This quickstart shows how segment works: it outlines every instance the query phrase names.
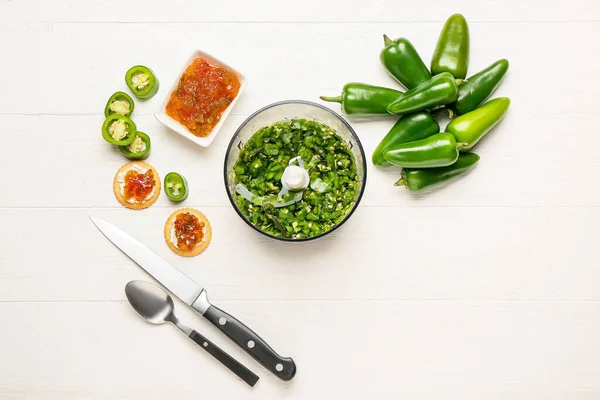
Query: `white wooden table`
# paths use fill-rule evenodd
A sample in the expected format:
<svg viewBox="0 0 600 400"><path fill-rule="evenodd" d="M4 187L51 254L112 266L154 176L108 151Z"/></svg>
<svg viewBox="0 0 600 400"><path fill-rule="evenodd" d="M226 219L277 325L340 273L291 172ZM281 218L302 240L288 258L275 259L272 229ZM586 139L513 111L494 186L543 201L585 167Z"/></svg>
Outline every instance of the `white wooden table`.
<svg viewBox="0 0 600 400"><path fill-rule="evenodd" d="M600 40L600 4L597 0L481 2L477 0L408 2L379 0L232 1L0 0L0 399L365 399L599 399L600 393L600 134L598 127ZM226 199L221 171L225 147L238 125L253 111L274 101L289 99L317 100L321 94L336 94L347 80L394 86L377 61L383 34L409 37L427 63L444 20L454 12L463 12L471 25L471 74L504 56L512 65L498 93L513 99L507 118L476 148L483 160L473 173L449 186L419 198L393 186L398 171L380 171L370 166L366 193L357 212L341 230L315 243L286 245L267 240L242 223ZM146 325L126 303L123 288L130 279L151 279L104 238L87 218L91 213L117 223L207 288L212 300L252 327L282 355L294 357L299 372L289 384L279 381L210 325L177 301L177 313L186 321L259 374L262 380L251 390L172 327ZM185 204L202 210L213 224L214 240L205 254L188 260L177 256L165 245L161 227L174 206L163 196L150 209L136 213L122 208L113 197L111 180L124 158L100 138L103 104L114 91L126 89L122 77L129 66L139 63L153 67L164 87L152 101L136 103L135 122L154 140L150 161L162 175L173 169L187 175L192 192ZM152 115L183 62L196 47L215 54L246 73L250 83L217 139L209 149L197 148L159 124ZM394 119L352 122L369 156Z"/></svg>

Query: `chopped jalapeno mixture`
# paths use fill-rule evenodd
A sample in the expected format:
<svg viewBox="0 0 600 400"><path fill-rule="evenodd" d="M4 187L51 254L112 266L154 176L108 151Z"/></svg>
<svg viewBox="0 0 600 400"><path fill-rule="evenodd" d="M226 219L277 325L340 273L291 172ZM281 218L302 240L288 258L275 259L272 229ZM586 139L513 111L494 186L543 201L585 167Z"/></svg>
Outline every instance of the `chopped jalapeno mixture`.
<svg viewBox="0 0 600 400"><path fill-rule="evenodd" d="M279 122L261 129L251 137L240 152L239 157L234 166L234 182L243 184L254 195L276 198L282 187L281 180L283 173L289 162L294 157L301 156L309 173L311 185L305 190L301 201L285 207L277 208L267 201L262 205L254 204L238 194L235 195L238 207L248 220L260 229L274 236L297 239L313 237L328 231L341 222L354 206L358 192L358 176L354 157L347 145L335 132L332 128L317 122L301 119Z"/></svg>

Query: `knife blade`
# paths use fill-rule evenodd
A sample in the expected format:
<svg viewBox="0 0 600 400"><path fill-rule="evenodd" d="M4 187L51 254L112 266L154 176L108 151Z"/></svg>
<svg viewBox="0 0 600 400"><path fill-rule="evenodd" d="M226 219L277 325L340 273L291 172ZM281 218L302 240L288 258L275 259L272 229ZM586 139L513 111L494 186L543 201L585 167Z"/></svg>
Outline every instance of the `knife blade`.
<svg viewBox="0 0 600 400"><path fill-rule="evenodd" d="M279 356L267 343L248 327L234 317L210 303L205 289L147 247L127 233L101 218L90 216L91 220L104 236L173 294L187 304L193 309L208 320L277 377L286 381L292 379L296 372L296 366L292 358Z"/></svg>

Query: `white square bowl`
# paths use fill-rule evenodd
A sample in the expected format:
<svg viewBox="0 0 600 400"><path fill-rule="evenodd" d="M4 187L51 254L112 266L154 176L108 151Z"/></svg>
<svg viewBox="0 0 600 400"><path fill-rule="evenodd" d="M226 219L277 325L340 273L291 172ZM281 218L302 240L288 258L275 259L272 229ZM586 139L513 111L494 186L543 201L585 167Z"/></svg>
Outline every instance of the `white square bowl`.
<svg viewBox="0 0 600 400"><path fill-rule="evenodd" d="M199 50L195 50L183 67L175 80L155 113L155 118L169 128L182 136L203 147L208 147L214 139L245 88L247 81L245 77L240 72L211 55ZM240 88L236 96L222 114L220 120L213 128L209 135L205 137L199 137L190 132L187 128L176 120L170 117L166 112L166 107L171 97L171 95L177 88L181 77L190 64L197 58L202 58L206 60L210 63L217 66L222 67L236 74L240 82Z"/></svg>

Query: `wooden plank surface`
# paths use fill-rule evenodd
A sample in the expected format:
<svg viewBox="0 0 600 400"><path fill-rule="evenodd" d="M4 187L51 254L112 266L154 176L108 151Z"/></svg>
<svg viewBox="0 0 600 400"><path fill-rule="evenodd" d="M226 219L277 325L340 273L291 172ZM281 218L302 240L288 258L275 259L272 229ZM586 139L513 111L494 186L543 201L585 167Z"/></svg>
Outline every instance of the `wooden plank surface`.
<svg viewBox="0 0 600 400"><path fill-rule="evenodd" d="M126 89L122 76L129 66L136 63L151 64L163 83L163 91L168 88L193 50L202 49L233 65L248 77L248 87L236 105L235 113L250 114L260 107L278 100L293 99L318 100L318 95L338 93L347 81L362 81L383 85L396 85L379 64L378 57L383 44L382 34L409 37L426 62L430 60L442 23L256 23L246 24L164 23L86 23L80 24L46 23L26 24L10 22L0 24L0 52L6 60L21 60L3 63L2 85L5 94L0 99L0 111L11 114L100 114L108 97L116 90ZM595 114L595 94L600 88L596 75L595 61L600 48L600 43L592 39L600 36L600 21L583 23L571 22L539 24L529 23L504 24L493 22L471 23L471 51L470 72L474 73L502 57L511 61L510 71L496 95L510 95L514 103L511 115ZM162 99L160 94L138 108L140 113L153 113ZM134 47L113 45L124 39L140 37L153 40L136 40Z"/></svg>
<svg viewBox="0 0 600 400"><path fill-rule="evenodd" d="M4 398L51 399L150 399L206 397L212 399L252 398L273 399L388 398L407 393L414 399L442 398L446 399L479 398L504 399L595 399L600 385L598 361L600 356L599 321L600 304L596 302L565 302L373 301L225 301L220 304L253 325L283 355L293 355L300 368L295 379L286 384L279 381L204 321L200 321L178 302L177 311L183 318L262 376L252 391L171 326L149 327L124 302L77 303L0 303L0 311L4 318L18 320L20 324L7 324L0 332L0 350L4 360L0 365L0 390Z"/></svg>
<svg viewBox="0 0 600 400"><path fill-rule="evenodd" d="M211 3L189 0L153 1L0 0L0 229L0 399L154 399L175 398L297 400L384 398L431 399L550 399L591 400L600 398L600 137L597 133L600 47L600 4L596 1L435 1L407 2L349 0L288 2L270 0ZM425 195L415 196L393 186L399 171L369 168L367 189L359 209L343 228L322 240L302 245L275 243L256 234L233 212L224 191L222 172L224 152L235 130L251 112L274 101L289 99L317 100L320 94L336 94L348 80L394 86L377 61L383 34L408 37L428 63L443 21L453 12L463 12L471 24L471 74L501 57L511 60L510 70L496 96L509 96L513 102L506 119L476 147L483 160L467 177ZM120 225L205 287L214 302L249 324L283 355L295 357L299 373L291 383L280 382L180 302L176 304L178 314L261 376L258 386L249 390L172 327L150 327L138 318L125 301L123 287L128 280L151 278L101 236L88 219L92 213ZM202 257L182 259L169 251L162 236L163 223L176 207L163 197L149 210L134 213L119 206L111 191L112 176L125 159L99 137L105 100L116 90L124 90L123 71L137 63L149 65L158 73L163 89L150 101L136 103L135 123L153 138L153 152L148 161L162 174L180 170L190 181L191 193L185 204L203 210L214 227L213 243ZM247 74L249 85L211 148L196 148L161 125L152 115L186 58L195 48L211 52ZM371 120L350 119L368 156L395 121L393 117Z"/></svg>
<svg viewBox="0 0 600 400"><path fill-rule="evenodd" d="M123 300L123 286L129 279L146 279L147 275L101 235L88 219L90 213L118 224L207 288L213 299L344 300L349 299L468 300L600 300L597 264L600 253L597 244L600 210L596 207L414 207L362 207L341 229L324 239L303 245L277 243L259 236L228 207L206 207L191 201L188 206L197 207L206 213L213 227L213 241L203 257L182 258L170 252L163 238L163 226L172 208L154 206L145 212L133 213L121 208L7 209L0 211L3 223L16 228L0 237L4 244L27 239L31 224L19 225L21 221L36 221L36 235L45 238L34 253L22 254L27 245L7 247L0 255L0 274L7 284L0 287L0 301Z"/></svg>

